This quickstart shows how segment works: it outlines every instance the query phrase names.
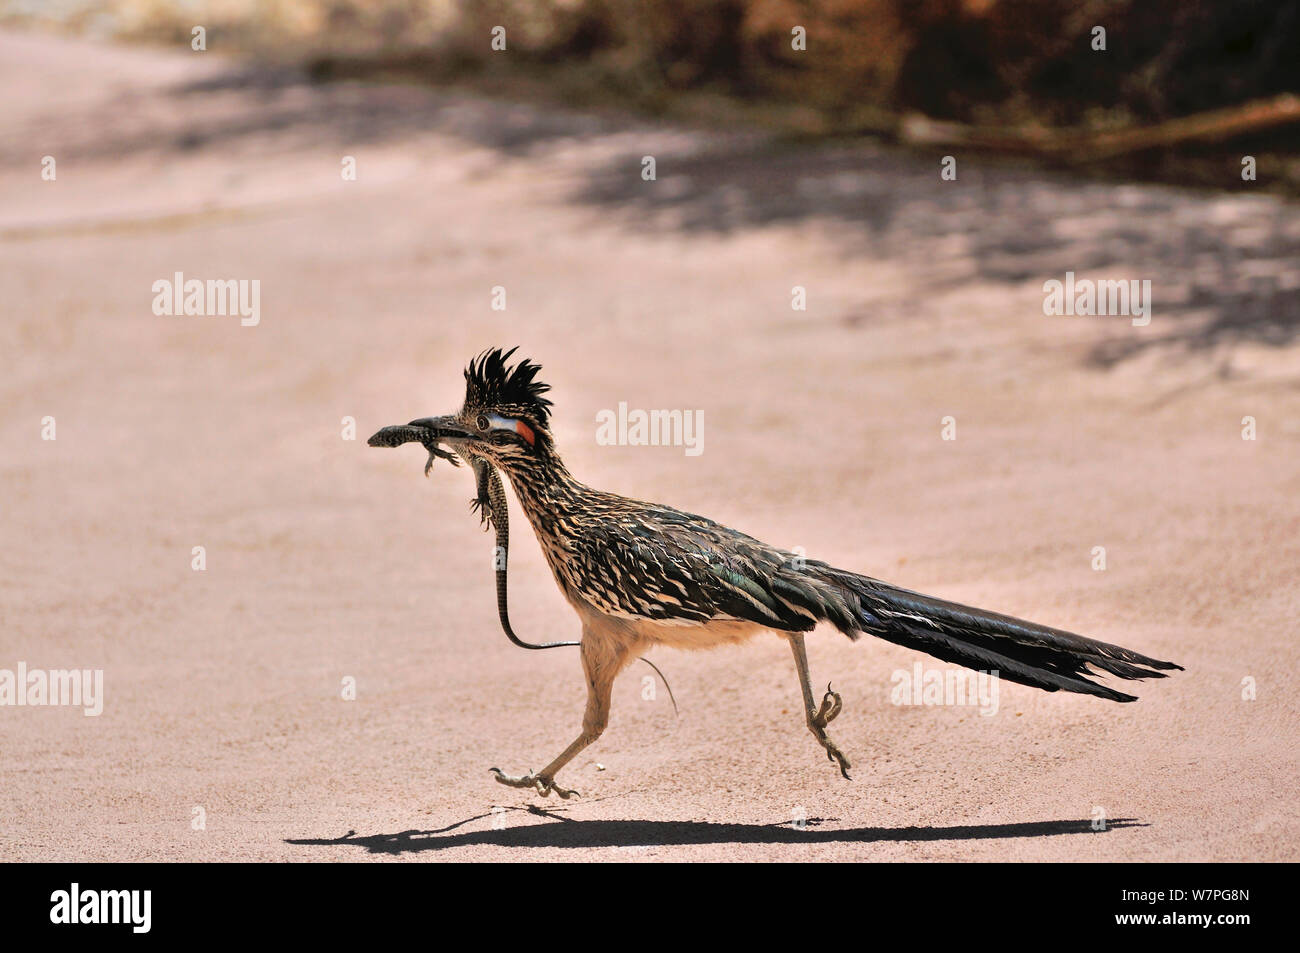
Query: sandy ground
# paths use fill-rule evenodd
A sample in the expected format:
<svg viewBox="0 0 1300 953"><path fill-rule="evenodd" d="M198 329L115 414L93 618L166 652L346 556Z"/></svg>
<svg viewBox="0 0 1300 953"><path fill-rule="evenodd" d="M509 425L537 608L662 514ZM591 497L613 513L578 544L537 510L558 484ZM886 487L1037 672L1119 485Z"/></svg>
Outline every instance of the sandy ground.
<svg viewBox="0 0 1300 953"><path fill-rule="evenodd" d="M115 48L33 35L0 34L0 409L0 667L103 669L103 715L52 707L0 707L0 860L1263 860L1297 859L1297 558L1300 554L1300 214L1272 198L1095 183L960 158L957 182L940 182L937 159L860 146L798 151L740 135L574 115L404 87L304 86L289 74L249 72L215 55ZM469 512L470 478L440 465L426 481L421 450L373 451L363 441L377 427L458 407L467 357L492 344L520 344L554 386L557 442L585 482L704 513L772 542L909 586L1083 632L1186 665L1130 706L1003 685L996 716L969 707L892 705L893 673L925 658L896 647L820 629L809 642L815 680L833 680L847 706L832 732L857 766L846 783L804 730L789 650L773 636L713 652L657 651L683 709L679 718L636 666L618 682L610 730L560 778L584 796L561 804L495 785L487 768L538 769L577 733L585 693L575 650L528 654L509 645L496 625L489 542ZM1118 317L1044 317L1042 281L1065 274L1151 279L1156 311L1147 328ZM516 510L512 589L516 629L533 640L577 637L577 627ZM152 282L175 274L261 280L261 321L153 315ZM705 449L598 446L595 413L619 405L703 410ZM641 180L642 156L657 157L657 181ZM791 310L792 286L807 288L807 311ZM41 181L43 155L56 157L57 180ZM496 285L507 288L507 311L490 310ZM206 547L206 571L191 570L192 547ZM1241 439L1244 416L1256 418L1258 440Z"/></svg>

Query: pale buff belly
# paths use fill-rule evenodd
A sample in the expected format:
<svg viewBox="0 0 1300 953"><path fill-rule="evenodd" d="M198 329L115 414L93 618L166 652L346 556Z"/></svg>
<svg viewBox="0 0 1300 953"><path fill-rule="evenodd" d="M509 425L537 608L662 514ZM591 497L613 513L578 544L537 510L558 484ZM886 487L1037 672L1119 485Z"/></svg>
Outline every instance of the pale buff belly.
<svg viewBox="0 0 1300 953"><path fill-rule="evenodd" d="M630 649L643 651L654 644L683 649L701 649L743 642L764 631L771 631L758 624L744 621L719 620L702 623L670 623L615 615L598 608L570 591L566 591L566 596L584 622L584 639L588 633L601 638L614 639Z"/></svg>
<svg viewBox="0 0 1300 953"><path fill-rule="evenodd" d="M743 642L768 629L758 624L746 621L716 620L705 622L661 621L623 615L611 606L597 605L575 590L566 577L562 555L554 541L537 533L558 586L582 619L585 631L606 639L611 639L639 652L655 644L684 649L701 649Z"/></svg>

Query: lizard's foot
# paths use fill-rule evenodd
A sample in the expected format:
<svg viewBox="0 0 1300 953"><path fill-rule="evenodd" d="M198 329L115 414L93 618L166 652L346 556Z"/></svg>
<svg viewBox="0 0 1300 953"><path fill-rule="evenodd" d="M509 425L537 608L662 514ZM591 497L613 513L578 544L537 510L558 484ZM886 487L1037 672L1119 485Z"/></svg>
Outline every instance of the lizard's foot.
<svg viewBox="0 0 1300 953"><path fill-rule="evenodd" d="M839 715L842 709L842 699L840 695L832 691L832 687L828 682L828 688L819 708L813 717L813 724L818 728L824 728Z"/></svg>
<svg viewBox="0 0 1300 953"><path fill-rule="evenodd" d="M538 794L543 797L548 796L553 790L561 799L567 799L573 796L579 796L578 792L560 787L550 778L530 774L522 776L513 776L504 774L499 768L494 767L490 769L499 783L516 788L535 788Z"/></svg>
<svg viewBox="0 0 1300 953"><path fill-rule="evenodd" d="M471 512L476 513L480 518L481 526L485 531L495 527L490 501L486 498L476 497L470 501Z"/></svg>
<svg viewBox="0 0 1300 953"><path fill-rule="evenodd" d="M460 462L457 456L452 452L446 450L439 446L435 440L432 442L426 442L424 445L429 455L424 468L424 475L427 477L436 459L439 458L447 460L454 466L459 466Z"/></svg>

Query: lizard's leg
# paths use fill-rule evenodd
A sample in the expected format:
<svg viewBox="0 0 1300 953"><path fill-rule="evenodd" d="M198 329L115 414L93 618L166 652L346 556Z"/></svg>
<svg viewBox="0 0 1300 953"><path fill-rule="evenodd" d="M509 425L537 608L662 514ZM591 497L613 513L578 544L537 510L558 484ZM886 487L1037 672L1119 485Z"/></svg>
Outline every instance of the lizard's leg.
<svg viewBox="0 0 1300 953"><path fill-rule="evenodd" d="M489 463L482 457L466 454L469 458L476 482L476 497L470 501L471 511L478 514L484 529L495 527L497 518L489 490L493 469ZM504 498L501 505L504 507Z"/></svg>

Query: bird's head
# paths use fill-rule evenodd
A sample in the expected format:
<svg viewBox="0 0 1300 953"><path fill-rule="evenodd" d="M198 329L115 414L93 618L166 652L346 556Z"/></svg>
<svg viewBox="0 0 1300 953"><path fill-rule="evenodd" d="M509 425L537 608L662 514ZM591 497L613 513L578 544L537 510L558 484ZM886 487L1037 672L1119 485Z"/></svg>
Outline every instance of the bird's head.
<svg viewBox="0 0 1300 953"><path fill-rule="evenodd" d="M502 470L516 472L550 459L553 449L549 420L551 402L543 396L551 388L536 379L540 366L524 358L511 367L506 364L518 348L506 351L497 348L485 352L471 361L465 370L466 396L461 410L453 415L412 420L409 426L428 428L458 453L482 457Z"/></svg>

